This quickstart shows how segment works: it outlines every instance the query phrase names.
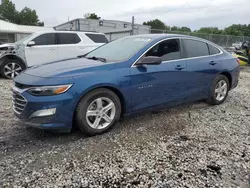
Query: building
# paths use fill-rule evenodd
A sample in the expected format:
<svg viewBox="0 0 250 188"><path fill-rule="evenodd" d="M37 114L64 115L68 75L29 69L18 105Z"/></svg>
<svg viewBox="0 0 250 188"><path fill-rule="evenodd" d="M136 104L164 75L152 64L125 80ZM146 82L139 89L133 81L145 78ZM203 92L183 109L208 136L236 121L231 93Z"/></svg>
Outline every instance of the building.
<svg viewBox="0 0 250 188"><path fill-rule="evenodd" d="M105 33L107 37L110 41L119 38L130 35L132 30L132 23L128 22L113 20L102 20L86 19L78 18L80 19L75 19L59 25L55 27L54 26L55 30L67 30L88 31L104 33ZM151 27L149 26L138 24L134 24L134 34L146 34L150 33Z"/></svg>
<svg viewBox="0 0 250 188"><path fill-rule="evenodd" d="M71 21L62 24L54 27L55 28L34 26L22 25L15 24L1 20L0 21L0 43L11 43L19 40L29 35L34 32L39 31L63 30L86 31L105 33L108 40L111 41L123 37L131 35L132 31L132 23L128 22L113 20L103 20L83 19L75 19ZM151 28L152 27L138 24L134 24L134 34L146 34L150 33Z"/></svg>
<svg viewBox="0 0 250 188"><path fill-rule="evenodd" d="M19 40L37 31L49 31L54 30L54 28L44 27L35 26L21 25L15 24L1 20L0 21L0 43L11 43Z"/></svg>

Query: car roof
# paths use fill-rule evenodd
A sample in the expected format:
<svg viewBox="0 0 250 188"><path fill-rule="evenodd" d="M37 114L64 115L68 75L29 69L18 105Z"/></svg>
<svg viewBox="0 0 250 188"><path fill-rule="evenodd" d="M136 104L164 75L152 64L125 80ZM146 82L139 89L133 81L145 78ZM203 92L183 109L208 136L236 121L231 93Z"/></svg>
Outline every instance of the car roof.
<svg viewBox="0 0 250 188"><path fill-rule="evenodd" d="M55 30L53 31L38 31L34 33L38 33L40 34L51 33L77 33L92 34L99 34L100 36L100 34L103 35L105 34L101 33L93 32L77 31L61 31Z"/></svg>

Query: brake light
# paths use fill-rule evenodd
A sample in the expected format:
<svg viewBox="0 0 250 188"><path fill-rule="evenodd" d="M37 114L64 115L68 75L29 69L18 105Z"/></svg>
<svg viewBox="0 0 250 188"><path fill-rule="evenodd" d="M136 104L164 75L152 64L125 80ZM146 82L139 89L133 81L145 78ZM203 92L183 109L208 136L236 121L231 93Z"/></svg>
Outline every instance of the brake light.
<svg viewBox="0 0 250 188"><path fill-rule="evenodd" d="M240 60L237 58L236 60L240 66Z"/></svg>

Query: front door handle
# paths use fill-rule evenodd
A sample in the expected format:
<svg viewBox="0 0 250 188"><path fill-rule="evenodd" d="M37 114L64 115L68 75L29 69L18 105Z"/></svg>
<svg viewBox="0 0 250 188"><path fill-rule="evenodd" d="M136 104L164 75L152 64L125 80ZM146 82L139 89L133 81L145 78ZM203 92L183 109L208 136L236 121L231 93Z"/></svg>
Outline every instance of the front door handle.
<svg viewBox="0 0 250 188"><path fill-rule="evenodd" d="M183 65L178 65L174 68L177 70L181 70L187 67Z"/></svg>
<svg viewBox="0 0 250 188"><path fill-rule="evenodd" d="M50 50L57 50L54 48L50 48Z"/></svg>
<svg viewBox="0 0 250 188"><path fill-rule="evenodd" d="M212 61L208 64L215 66L214 65L218 64L216 62Z"/></svg>

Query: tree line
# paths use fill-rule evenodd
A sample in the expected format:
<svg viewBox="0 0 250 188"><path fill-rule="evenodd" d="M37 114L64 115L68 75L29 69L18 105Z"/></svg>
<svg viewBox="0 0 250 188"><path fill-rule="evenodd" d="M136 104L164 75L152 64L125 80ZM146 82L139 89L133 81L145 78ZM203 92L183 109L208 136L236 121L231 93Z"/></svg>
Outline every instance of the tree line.
<svg viewBox="0 0 250 188"><path fill-rule="evenodd" d="M211 34L232 35L239 36L249 36L250 38L250 24L246 25L247 24L241 25L243 24L234 24L230 26L225 28L226 29L220 29L217 27L203 27L198 30L194 30L193 32ZM190 28L186 27L181 27L173 26L171 27L165 24L165 23L158 19L154 19L143 23L143 25L147 25L151 26L151 29L160 30L168 30L182 32L192 32L192 30Z"/></svg>
<svg viewBox="0 0 250 188"><path fill-rule="evenodd" d="M44 26L44 22L42 22L40 21L36 12L36 11L31 9L27 7L24 8L20 11L17 10L14 3L12 1L8 0L3 0L2 3L1 5L0 3L0 19L3 20L13 23L25 25Z"/></svg>

